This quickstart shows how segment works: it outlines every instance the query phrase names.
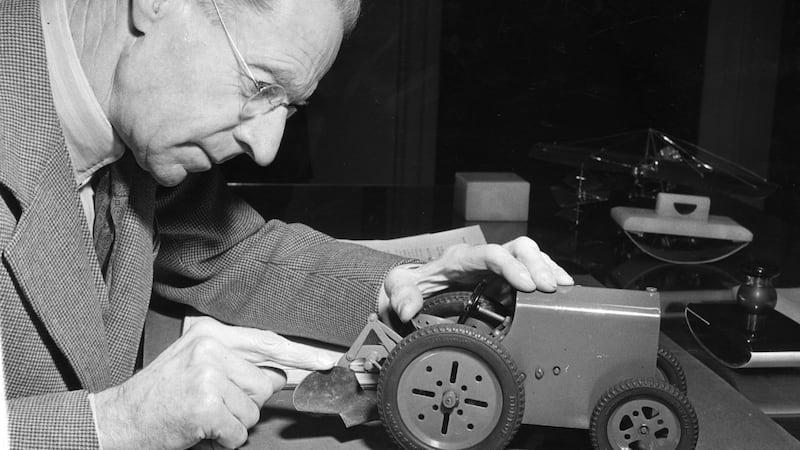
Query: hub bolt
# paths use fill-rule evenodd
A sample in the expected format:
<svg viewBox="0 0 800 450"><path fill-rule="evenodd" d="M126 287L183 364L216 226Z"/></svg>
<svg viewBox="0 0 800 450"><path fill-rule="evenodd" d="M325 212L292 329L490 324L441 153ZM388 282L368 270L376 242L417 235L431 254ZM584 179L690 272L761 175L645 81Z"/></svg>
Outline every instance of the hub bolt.
<svg viewBox="0 0 800 450"><path fill-rule="evenodd" d="M451 390L444 393L442 400L442 404L445 408L449 408L451 409L457 406L459 402L458 394Z"/></svg>

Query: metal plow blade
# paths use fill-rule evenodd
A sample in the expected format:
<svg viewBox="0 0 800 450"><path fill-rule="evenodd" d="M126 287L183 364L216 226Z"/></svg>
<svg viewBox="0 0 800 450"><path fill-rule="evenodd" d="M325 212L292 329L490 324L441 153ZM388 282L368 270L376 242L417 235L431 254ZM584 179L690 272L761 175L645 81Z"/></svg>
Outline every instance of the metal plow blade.
<svg viewBox="0 0 800 450"><path fill-rule="evenodd" d="M354 372L348 368L336 366L328 371L310 373L296 388L293 395L293 406L299 411L314 414L339 415L347 428L378 419L376 392L364 390L361 386Z"/></svg>

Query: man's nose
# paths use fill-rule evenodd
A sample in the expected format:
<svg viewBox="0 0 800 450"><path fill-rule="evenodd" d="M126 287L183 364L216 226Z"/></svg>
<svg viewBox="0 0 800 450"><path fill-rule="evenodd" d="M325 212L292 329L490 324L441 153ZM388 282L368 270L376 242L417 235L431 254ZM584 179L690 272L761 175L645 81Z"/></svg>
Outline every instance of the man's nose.
<svg viewBox="0 0 800 450"><path fill-rule="evenodd" d="M244 120L233 130L234 138L245 146L245 151L259 166L267 166L275 159L283 134L288 111L286 107L279 107L272 111Z"/></svg>

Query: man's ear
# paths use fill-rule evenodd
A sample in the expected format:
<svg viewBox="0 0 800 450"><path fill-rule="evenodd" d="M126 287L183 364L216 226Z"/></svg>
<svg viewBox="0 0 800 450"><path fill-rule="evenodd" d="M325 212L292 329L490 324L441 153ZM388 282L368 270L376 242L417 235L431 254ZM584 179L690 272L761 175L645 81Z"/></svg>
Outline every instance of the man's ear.
<svg viewBox="0 0 800 450"><path fill-rule="evenodd" d="M162 19L168 12L170 8L174 7L177 2L176 0L131 0L131 4L132 24L134 28L144 34L148 32L154 23Z"/></svg>

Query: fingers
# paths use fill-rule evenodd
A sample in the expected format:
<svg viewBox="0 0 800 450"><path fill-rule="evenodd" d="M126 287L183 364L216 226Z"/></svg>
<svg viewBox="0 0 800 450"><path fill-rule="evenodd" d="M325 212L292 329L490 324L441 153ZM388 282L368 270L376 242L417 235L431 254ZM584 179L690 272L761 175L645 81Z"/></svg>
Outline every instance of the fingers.
<svg viewBox="0 0 800 450"><path fill-rule="evenodd" d="M238 448L246 442L248 435L247 430L257 423L260 417L260 409L253 400L234 384L229 382L221 388L222 392L221 399L223 406L211 405L208 412L208 417L202 420L210 425L205 436L226 448ZM226 409L226 413L220 413Z"/></svg>
<svg viewBox="0 0 800 450"><path fill-rule="evenodd" d="M546 260L550 266L552 271L555 276L557 284L565 286L572 285L575 283L573 278L560 266L551 259L550 256L545 253L541 253Z"/></svg>
<svg viewBox="0 0 800 450"><path fill-rule="evenodd" d="M274 392L282 389L286 384L287 380L285 372L281 370L276 368L266 367L261 367L260 370L269 378Z"/></svg>
<svg viewBox="0 0 800 450"><path fill-rule="evenodd" d="M537 288L544 291L552 291L560 284L573 284L572 278L556 264L552 260L549 256L542 252L534 241L526 237L520 237L503 245L491 244L471 246L460 245L454 246L447 250L440 259L422 267L421 271L425 272L429 267L438 269L441 273L445 273L451 281L469 282L487 271L503 276L514 288L523 291L531 291Z"/></svg>
<svg viewBox="0 0 800 450"><path fill-rule="evenodd" d="M281 389L286 380L281 373L261 369L240 358L217 340L205 336L194 340L193 351L193 366L200 367L197 378L200 390L206 394L201 395L196 420L200 424L206 424L204 438L214 442L214 448L238 448L246 442L248 434L247 430L258 423L262 406L275 390Z"/></svg>
<svg viewBox="0 0 800 450"><path fill-rule="evenodd" d="M285 382L282 378L276 377L275 373L263 370L248 362L233 355L223 355L218 356L221 361L220 367L224 375L241 391L247 396L256 407L260 408L273 393L276 389L280 389Z"/></svg>
<svg viewBox="0 0 800 450"><path fill-rule="evenodd" d="M261 370L233 354L221 344L212 338L205 337L193 339L182 337L165 352L168 356L158 358L122 385L97 393L94 398L99 438L104 448L185 448L205 439L210 439L225 447L235 448L244 444L247 439L247 430L259 421L260 408L276 388L282 386L283 380Z"/></svg>
<svg viewBox="0 0 800 450"><path fill-rule="evenodd" d="M256 424L260 418L260 408L278 387L283 385L283 379L276 379L271 375L231 353L227 348L212 338L203 337L196 340L188 347L191 351L190 359L189 382L195 385L189 390L191 399L184 399L189 405L190 423L198 424L204 432L201 438L213 441L215 447L238 448L246 442L248 434L247 430Z"/></svg>
<svg viewBox="0 0 800 450"><path fill-rule="evenodd" d="M231 381L225 384L222 388L222 399L229 412L247 429L255 425L258 421L260 417L260 406L252 399L250 395L246 393L235 383Z"/></svg>
<svg viewBox="0 0 800 450"><path fill-rule="evenodd" d="M204 440L197 444L192 447L192 450L216 450L225 448L213 441Z"/></svg>
<svg viewBox="0 0 800 450"><path fill-rule="evenodd" d="M553 291L560 285L574 285L572 277L542 251L534 241L526 237L520 237L503 245L491 244L470 246L463 244L455 245L447 249L439 259L423 265L413 271L417 276L405 279L401 277L393 278L391 271L385 282L391 305L401 318L411 318L419 309L421 303L420 290L425 296L431 292L431 287L438 289L445 284L454 282L465 283L475 282L488 271L502 276L516 289L529 292L538 289L545 291ZM412 290L409 285L418 288ZM393 281L399 286L393 286ZM409 308L408 313L403 308Z"/></svg>
<svg viewBox="0 0 800 450"><path fill-rule="evenodd" d="M422 307L423 299L420 290L413 286L405 285L394 289L390 295L390 299L392 307L396 311L401 321L406 322L412 319Z"/></svg>
<svg viewBox="0 0 800 450"><path fill-rule="evenodd" d="M232 415L221 414L217 416L216 423L214 423L206 433L207 438L214 441L223 447L233 449L241 447L247 441L248 435L247 429L237 418Z"/></svg>
<svg viewBox="0 0 800 450"><path fill-rule="evenodd" d="M405 322L414 317L421 308L423 303L423 299L421 289L418 283L419 277L417 273L402 267L395 267L387 276L384 283L384 288L389 298L390 304L392 308L397 314L401 321Z"/></svg>
<svg viewBox="0 0 800 450"><path fill-rule="evenodd" d="M508 250L508 256L516 261L520 263L520 269L524 275L526 272L533 285L533 289L529 287L526 289L521 286L518 289L530 291L537 288L543 291L550 292L554 290L557 286L557 282L550 265L544 257L545 253L541 252L537 244L529 239L522 241L518 239L504 245L504 249ZM510 283L514 285L513 281L507 277Z"/></svg>
<svg viewBox="0 0 800 450"><path fill-rule="evenodd" d="M523 274L520 278L524 278L524 271L529 274L535 288L548 292L554 291L558 285L569 285L574 284L573 279L545 253L541 251L537 244L529 238L525 237L520 237L502 246L507 250L510 256L522 265ZM513 281L504 270L503 274L513 286L522 290L533 290L523 288L523 282L517 287Z"/></svg>
<svg viewBox="0 0 800 450"><path fill-rule="evenodd" d="M186 337L195 337L208 336L218 340L240 358L254 364L261 364L267 362L274 362L287 366L311 370L326 370L334 366L341 356L339 352L292 341L273 332L259 329L226 325L210 317L199 317L194 319L192 326L186 332Z"/></svg>
<svg viewBox="0 0 800 450"><path fill-rule="evenodd" d="M256 362L271 361L287 366L311 370L324 370L332 368L341 357L341 353L330 350L292 341L273 332L269 331L238 327L233 327L232 333L240 333L245 342L248 342L248 337L252 339L253 346L249 349L250 358L256 358Z"/></svg>

